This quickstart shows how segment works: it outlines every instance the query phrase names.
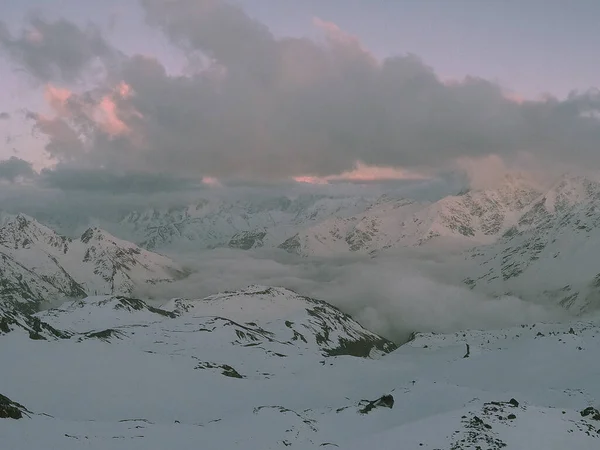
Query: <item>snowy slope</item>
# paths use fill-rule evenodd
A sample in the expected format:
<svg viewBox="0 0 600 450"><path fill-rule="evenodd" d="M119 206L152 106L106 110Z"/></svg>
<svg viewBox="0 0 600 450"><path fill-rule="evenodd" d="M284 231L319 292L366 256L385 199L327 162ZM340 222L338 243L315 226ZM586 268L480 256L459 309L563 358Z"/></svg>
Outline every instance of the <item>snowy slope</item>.
<svg viewBox="0 0 600 450"><path fill-rule="evenodd" d="M334 308L279 288L252 287L247 290L216 295L203 300L172 300L162 310L125 297L94 297L39 314L38 318L70 333L65 338L34 340L19 330L0 336L0 357L4 362L0 384L0 402L23 411L21 420L0 418L0 431L3 447L13 450L43 448L67 450L83 448L114 449L234 449L255 450L292 448L305 449L337 448L426 449L561 449L589 450L600 445L600 417L594 409L599 407L600 329L596 323L536 324L496 331L469 331L447 335L416 334L410 342L386 355L367 358L330 354L317 337L330 329L330 338L374 336ZM318 315L309 313L320 307Z"/></svg>
<svg viewBox="0 0 600 450"><path fill-rule="evenodd" d="M64 267L85 285L87 292L122 294L130 293L136 285L172 281L184 274L183 269L172 260L162 255L145 250L129 242L116 238L105 231L98 228L90 228L82 234L80 239L72 241L69 251L64 260Z"/></svg>
<svg viewBox="0 0 600 450"><path fill-rule="evenodd" d="M467 281L472 287L496 293L510 292L532 301L557 303L576 313L598 308L600 304L600 267L597 263L600 250L600 183L586 178L565 176L546 193L530 205L515 225L506 232L501 239L492 245L476 249L470 256L474 263L473 272Z"/></svg>
<svg viewBox="0 0 600 450"><path fill-rule="evenodd" d="M161 210L152 209L128 214L115 229L118 233L148 249L168 249L174 246L191 245L196 249L222 247L247 248L250 235L251 239L250 247L267 245L275 246L305 227L335 215L351 215L364 209L373 199L358 197L331 197L311 195L294 198L282 197L271 197L248 200L225 201L216 199L210 200L202 200L186 207Z"/></svg>
<svg viewBox="0 0 600 450"><path fill-rule="evenodd" d="M261 247L280 247L290 252L305 255L328 255L332 253L353 251L368 252L399 246L421 245L439 237L457 238L471 244L490 242L515 222L520 210L541 194L535 185L518 176L507 176L502 185L495 189L469 192L463 195L447 197L435 203L420 203L398 197L392 194L375 198L356 196L343 197L303 196L295 198L279 197L232 201L218 200L204 200L184 208L175 208L131 213L115 228L116 232L148 249L169 249L192 245L197 248L232 247L246 250Z"/></svg>
<svg viewBox="0 0 600 450"><path fill-rule="evenodd" d="M183 274L181 268L171 260L163 256L149 252L125 241L120 240L97 228L87 230L80 239L72 240L60 235L28 216L20 214L0 228L0 269L4 281L0 287L3 298L11 294L14 300L39 302L61 298L80 298L89 293L129 293L137 284L170 281Z"/></svg>
<svg viewBox="0 0 600 450"><path fill-rule="evenodd" d="M541 194L536 186L519 176L508 176L498 188L479 191L471 191L462 195L446 197L429 205L404 199L395 199L384 196L370 206L362 213L353 217L332 218L300 232L279 246L290 252L302 255L323 255L345 251L372 252L397 247L418 246L435 243L442 239L451 240L469 246L493 242L507 229L515 224L523 210Z"/></svg>

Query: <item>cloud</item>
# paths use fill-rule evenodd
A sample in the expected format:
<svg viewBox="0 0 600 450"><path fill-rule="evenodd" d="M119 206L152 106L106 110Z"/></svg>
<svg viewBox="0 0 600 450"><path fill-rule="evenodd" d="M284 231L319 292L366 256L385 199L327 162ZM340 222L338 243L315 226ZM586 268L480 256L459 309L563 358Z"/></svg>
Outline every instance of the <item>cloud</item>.
<svg viewBox="0 0 600 450"><path fill-rule="evenodd" d="M8 112L0 112L0 121L9 120L10 120L11 116Z"/></svg>
<svg viewBox="0 0 600 450"><path fill-rule="evenodd" d="M35 173L32 167L31 163L19 158L13 156L8 159L0 161L0 179L14 182L20 178L34 178Z"/></svg>
<svg viewBox="0 0 600 450"><path fill-rule="evenodd" d="M98 29L91 25L84 29L64 19L49 21L40 17L31 17L26 26L19 35L13 37L4 23L0 22L0 51L4 51L18 67L24 70L37 80L46 81L60 81L69 83L78 80L84 71L91 68L98 58L103 59L110 57L114 52L104 39Z"/></svg>
<svg viewBox="0 0 600 450"><path fill-rule="evenodd" d="M161 30L174 46L181 48L191 61L203 63L186 75L169 73L158 58L146 55L120 56L118 60L103 58L109 50L97 33L66 23L43 22L38 28L44 39L28 37L26 29L18 39L4 33L5 48L25 48L28 59L10 50L13 59L29 61L24 65L46 83L57 78L73 79L94 59L111 66L104 71L110 74L90 90L74 92L57 87L46 98L54 114L30 113L36 127L48 140L47 150L55 159L110 170L168 173L175 177L217 179L225 184L231 181L331 180L362 177L365 182L382 175L414 175L467 167L458 160L482 160L494 155L506 164L526 153L536 160L576 163L583 166L599 163L600 121L592 114L600 109L600 94L593 90L573 94L563 102L550 97L540 101L515 101L503 86L473 76L447 84L416 55L401 55L378 60L354 37L332 22L316 18L312 22L323 34L323 39L277 38L262 24L248 16L238 5L218 0L142 0L148 24ZM67 44L63 50L77 55L70 66L53 45L41 56L34 51L52 34L78 36L85 44L71 48ZM365 176L365 168L378 169L381 174Z"/></svg>
<svg viewBox="0 0 600 450"><path fill-rule="evenodd" d="M242 289L252 284L282 286L312 297L322 299L349 313L366 327L398 342L404 342L412 332L453 332L465 329L490 329L561 318L567 315L565 311L525 302L515 297L492 298L470 290L461 284L460 280L468 268L452 255L427 254L411 250L401 251L376 259L358 256L315 259L300 259L291 257L283 252L267 251L245 252L222 249L190 255L187 265L195 272L188 278L168 285L150 286L136 293L143 297L151 296L158 302L171 297L201 298L225 290Z"/></svg>
<svg viewBox="0 0 600 450"><path fill-rule="evenodd" d="M63 166L59 164L56 168L41 170L39 182L43 187L71 191L93 192L115 194L136 193L151 194L159 192L174 192L192 189L200 189L201 185L185 179L177 179L165 174L152 174L144 172L131 172L117 173L106 170Z"/></svg>
<svg viewBox="0 0 600 450"><path fill-rule="evenodd" d="M421 180L430 178L429 176L415 172L398 168L388 167L368 166L358 160L353 170L346 171L340 174L322 177L304 176L293 177L298 182L313 184L325 184L338 181L366 183L369 182L382 182L398 180Z"/></svg>

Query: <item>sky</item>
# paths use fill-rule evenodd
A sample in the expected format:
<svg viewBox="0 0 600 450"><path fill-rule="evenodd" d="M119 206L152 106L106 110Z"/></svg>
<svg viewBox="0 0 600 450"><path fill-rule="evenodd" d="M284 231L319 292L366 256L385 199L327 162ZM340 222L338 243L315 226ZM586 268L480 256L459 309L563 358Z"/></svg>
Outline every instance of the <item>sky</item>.
<svg viewBox="0 0 600 450"><path fill-rule="evenodd" d="M121 185L124 192L151 186L153 191L169 191L197 183L215 186L230 182L295 182L324 184L342 180L357 182L385 179L424 180L449 171L496 171L525 165L552 168L595 167L600 161L600 93L600 62L595 55L600 33L595 20L600 14L600 3L590 0L567 2L559 0L449 1L267 0L23 0L0 4L0 183L48 189L94 191Z"/></svg>

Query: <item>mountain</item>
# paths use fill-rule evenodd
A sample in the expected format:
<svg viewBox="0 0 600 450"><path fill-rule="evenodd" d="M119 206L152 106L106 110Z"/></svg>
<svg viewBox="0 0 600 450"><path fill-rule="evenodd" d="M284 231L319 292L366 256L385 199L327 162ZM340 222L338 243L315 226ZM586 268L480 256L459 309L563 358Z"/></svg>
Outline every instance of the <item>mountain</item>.
<svg viewBox="0 0 600 450"><path fill-rule="evenodd" d="M242 334L250 332L258 333L245 338L236 330L237 337L252 342L260 341L262 346L269 342L275 342L289 346L298 347L315 354L322 354L326 356L349 355L366 357L389 352L395 348L392 343L366 330L349 316L326 302L299 295L287 289L259 286L252 286L245 290L218 294L207 298L202 301L175 299L162 308L176 313L226 318L236 324L251 325Z"/></svg>
<svg viewBox="0 0 600 450"><path fill-rule="evenodd" d="M600 367L600 328L597 323L533 324L495 331L467 331L450 334L417 333L400 348L367 330L332 306L281 288L254 286L244 290L218 294L201 300L173 299L160 308L126 296L99 296L74 301L36 315L35 319L63 335L34 340L25 329L0 335L0 357L3 363L0 403L0 431L3 446L12 450L40 448L180 449L224 449L255 450L293 448L306 449L421 448L453 450L519 448L589 450L600 442L599 386L596 378Z"/></svg>
<svg viewBox="0 0 600 450"><path fill-rule="evenodd" d="M398 247L420 246L444 240L470 246L492 242L517 221L522 211L534 200L542 194L539 188L521 176L506 176L499 188L467 192L461 195L446 197L434 203L420 203L404 199L395 199L384 196L370 206L363 212L352 217L334 217L303 230L280 245L282 249L305 256L312 255L322 256L339 252L361 252L368 253Z"/></svg>
<svg viewBox="0 0 600 450"><path fill-rule="evenodd" d="M256 248L279 248L302 255L329 255L340 252L372 252L394 247L417 246L447 238L473 245L490 242L514 223L522 209L542 193L538 188L521 176L511 175L496 189L467 192L457 196L450 196L434 203L418 202L399 197L392 193L378 197L306 195L291 198L283 196L229 201L222 199L203 200L185 207L158 209L130 213L114 228L115 232L147 249L175 250L185 248L205 249L219 247L226 247L248 250Z"/></svg>
<svg viewBox="0 0 600 450"><path fill-rule="evenodd" d="M26 302L38 305L45 301L54 300L61 298L82 298L88 293L129 293L140 284L174 280L183 275L183 270L169 258L144 250L128 242L120 240L97 228L89 228L80 238L75 240L62 236L28 216L20 214L0 228L0 271L2 278L0 289L3 300Z"/></svg>
<svg viewBox="0 0 600 450"><path fill-rule="evenodd" d="M551 189L528 206L515 225L506 231L495 244L475 249L470 256L473 262L473 274L465 281L474 288L484 289L496 294L509 292L531 301L556 303L576 313L580 313L600 307L600 269L596 263L600 248L600 182L582 177L564 176Z"/></svg>
<svg viewBox="0 0 600 450"><path fill-rule="evenodd" d="M115 228L117 232L147 249L167 249L179 245L200 249L220 247L229 247L247 249L266 245L275 246L296 233L300 229L335 215L349 215L364 209L372 200L368 198L358 197L330 197L319 195L303 195L293 198L283 196L231 201L216 199L208 200L204 199L192 205L184 207L164 209L151 209L146 211L129 213Z"/></svg>

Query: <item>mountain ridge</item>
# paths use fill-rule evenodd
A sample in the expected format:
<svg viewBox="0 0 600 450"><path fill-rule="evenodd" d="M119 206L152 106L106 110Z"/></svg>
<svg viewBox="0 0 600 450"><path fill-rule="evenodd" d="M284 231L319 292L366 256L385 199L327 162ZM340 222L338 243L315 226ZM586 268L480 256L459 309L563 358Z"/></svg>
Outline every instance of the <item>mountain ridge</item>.
<svg viewBox="0 0 600 450"><path fill-rule="evenodd" d="M0 253L2 260L0 267L3 281L1 286L3 299L9 301L30 302L37 306L50 300L85 297L87 293L130 293L139 283L155 283L163 281L172 281L184 275L183 269L170 259L161 255L151 253L125 241L116 238L105 231L97 228L90 228L78 239L73 239L60 235L25 214L19 214L0 228Z"/></svg>

